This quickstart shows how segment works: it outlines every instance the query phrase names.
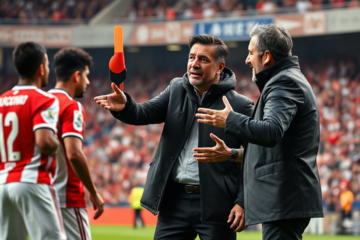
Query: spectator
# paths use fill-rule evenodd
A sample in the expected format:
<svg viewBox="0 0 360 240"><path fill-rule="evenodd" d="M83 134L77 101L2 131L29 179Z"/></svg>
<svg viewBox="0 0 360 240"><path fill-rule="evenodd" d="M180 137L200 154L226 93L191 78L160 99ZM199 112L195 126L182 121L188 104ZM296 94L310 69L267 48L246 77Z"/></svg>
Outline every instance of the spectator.
<svg viewBox="0 0 360 240"><path fill-rule="evenodd" d="M352 226L352 220L351 222L352 216L352 204L354 199L354 195L353 194L349 189L350 185L350 181L342 181L340 184L341 193L340 196L341 213L342 225L341 223L342 229L342 233L345 234L346 232L346 228L348 228Z"/></svg>

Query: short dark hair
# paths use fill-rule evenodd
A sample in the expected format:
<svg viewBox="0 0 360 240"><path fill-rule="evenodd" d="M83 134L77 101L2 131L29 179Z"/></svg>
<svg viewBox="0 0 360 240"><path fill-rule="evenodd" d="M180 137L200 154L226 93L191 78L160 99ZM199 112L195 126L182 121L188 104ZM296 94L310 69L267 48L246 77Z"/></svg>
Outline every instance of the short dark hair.
<svg viewBox="0 0 360 240"><path fill-rule="evenodd" d="M45 59L46 49L41 45L37 43L33 42L26 42L22 43L15 48L13 52L13 59L15 67L21 79L29 79L35 77L36 72L40 65L45 63Z"/></svg>
<svg viewBox="0 0 360 240"><path fill-rule="evenodd" d="M205 45L216 45L215 56L214 55L217 64L221 62L225 62L226 59L229 53L229 50L227 46L221 39L211 35L206 34L203 34L199 35L195 35L190 37L189 40L189 48L191 49L193 45L197 43Z"/></svg>
<svg viewBox="0 0 360 240"><path fill-rule="evenodd" d="M261 56L266 50L270 51L275 61L277 61L288 56L292 56L292 52L293 42L291 36L288 31L284 28L276 24L261 25L257 24L253 28L250 33L251 38L257 35L257 42L254 46Z"/></svg>
<svg viewBox="0 0 360 240"><path fill-rule="evenodd" d="M92 57L88 53L81 49L77 48L63 48L57 52L54 56L54 63L56 79L59 81L67 82L70 78L73 73L77 71L83 72L86 66L90 66L93 65Z"/></svg>

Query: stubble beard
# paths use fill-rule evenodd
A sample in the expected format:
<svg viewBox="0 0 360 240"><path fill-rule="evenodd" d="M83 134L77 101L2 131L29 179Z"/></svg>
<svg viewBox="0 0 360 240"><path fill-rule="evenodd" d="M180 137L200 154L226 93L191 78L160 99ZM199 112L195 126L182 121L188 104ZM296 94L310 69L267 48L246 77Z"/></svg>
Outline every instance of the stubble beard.
<svg viewBox="0 0 360 240"><path fill-rule="evenodd" d="M255 70L256 69L252 68L252 81L255 82L257 81L256 74L255 75Z"/></svg>

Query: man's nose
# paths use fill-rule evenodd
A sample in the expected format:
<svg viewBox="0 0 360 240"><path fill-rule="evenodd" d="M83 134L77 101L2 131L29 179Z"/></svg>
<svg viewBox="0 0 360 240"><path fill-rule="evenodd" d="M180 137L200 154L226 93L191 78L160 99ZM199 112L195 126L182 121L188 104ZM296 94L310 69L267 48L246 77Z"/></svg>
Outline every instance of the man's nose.
<svg viewBox="0 0 360 240"><path fill-rule="evenodd" d="M197 58L196 57L192 63L191 62L191 67L194 68L199 68L200 66L199 67L199 62Z"/></svg>
<svg viewBox="0 0 360 240"><path fill-rule="evenodd" d="M245 60L245 64L248 65L250 64L250 59L249 55L248 55Z"/></svg>

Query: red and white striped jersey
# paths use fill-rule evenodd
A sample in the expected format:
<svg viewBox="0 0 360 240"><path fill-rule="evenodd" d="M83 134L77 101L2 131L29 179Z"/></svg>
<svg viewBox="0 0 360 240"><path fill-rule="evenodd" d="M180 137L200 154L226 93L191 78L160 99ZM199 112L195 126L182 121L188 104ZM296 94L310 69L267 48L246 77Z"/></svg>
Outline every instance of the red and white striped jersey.
<svg viewBox="0 0 360 240"><path fill-rule="evenodd" d="M39 89L35 86L27 85L18 85L0 96L0 184L4 184L14 182L21 182L45 184L53 185L53 180L55 173L55 161L52 156L49 156L41 152L40 148L36 145L35 136L35 130L42 128L48 128L56 132L59 110L59 105L58 100L54 96Z"/></svg>
<svg viewBox="0 0 360 240"><path fill-rule="evenodd" d="M61 143L57 157L57 164L55 182L55 188L57 191L61 208L82 208L86 207L85 201L84 188L83 184L77 176L72 168L71 164L67 158L64 142L64 138L69 137L76 137L83 140L85 124L85 111L82 104L72 99L66 91L62 89L53 89L48 92L50 93L58 98L60 106L58 128L58 137Z"/></svg>

